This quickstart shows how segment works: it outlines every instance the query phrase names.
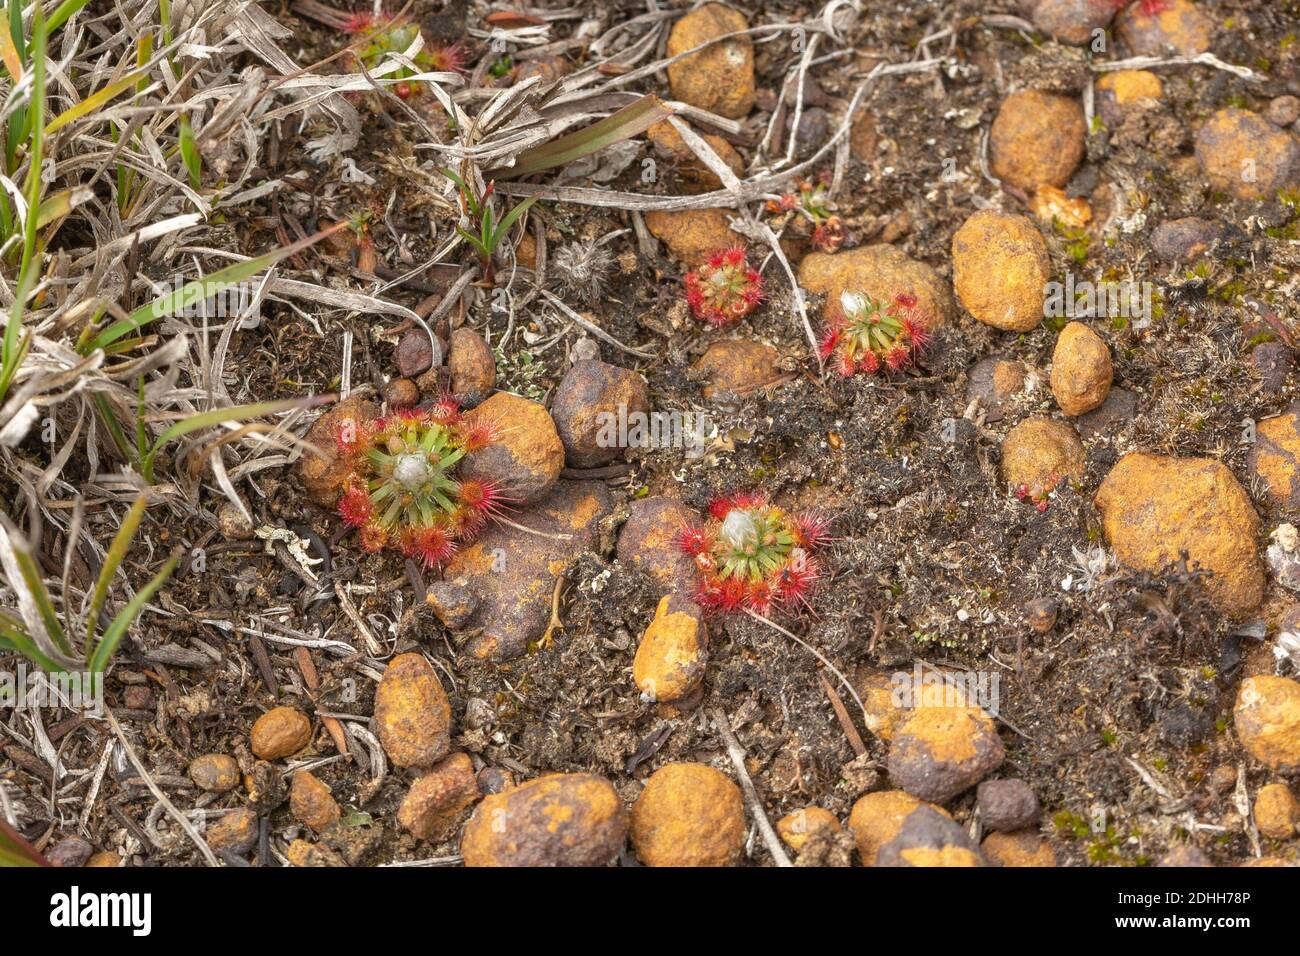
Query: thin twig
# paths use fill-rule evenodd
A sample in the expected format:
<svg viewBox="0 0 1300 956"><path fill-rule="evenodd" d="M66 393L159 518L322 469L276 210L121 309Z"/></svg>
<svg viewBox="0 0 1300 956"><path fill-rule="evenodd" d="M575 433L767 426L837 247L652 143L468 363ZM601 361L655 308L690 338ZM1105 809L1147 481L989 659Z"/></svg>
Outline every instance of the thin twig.
<svg viewBox="0 0 1300 956"><path fill-rule="evenodd" d="M779 839L768 819L760 798L745 766L745 752L731 729L728 715L720 708L714 708L711 712L715 726L724 742L730 759L735 769L742 788L765 844L778 867L791 867L792 863L786 855Z"/></svg>
<svg viewBox="0 0 1300 956"><path fill-rule="evenodd" d="M155 798L174 819L199 850L209 866L218 867L220 863L209 846L184 814L179 811L157 785L143 765L112 712L109 708L105 707L104 712L111 728L121 744L129 760Z"/></svg>

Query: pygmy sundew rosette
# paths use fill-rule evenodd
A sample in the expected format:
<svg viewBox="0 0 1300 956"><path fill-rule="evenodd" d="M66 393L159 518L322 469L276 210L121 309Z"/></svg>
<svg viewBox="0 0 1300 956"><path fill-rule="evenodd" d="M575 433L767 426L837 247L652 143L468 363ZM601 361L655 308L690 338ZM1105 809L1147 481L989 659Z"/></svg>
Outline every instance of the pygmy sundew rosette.
<svg viewBox="0 0 1300 956"><path fill-rule="evenodd" d="M727 325L752 312L762 299L762 277L758 271L750 267L745 248L738 246L715 252L702 264L687 274L684 281L688 306L695 317L715 326Z"/></svg>
<svg viewBox="0 0 1300 956"><path fill-rule="evenodd" d="M777 608L807 604L807 592L821 576L821 565L813 553L827 541L827 521L813 513L792 514L767 502L762 494L740 494L717 499L710 505L709 516L703 526L685 528L679 538L680 549L694 560L698 579L696 601L704 608L725 612L748 610L767 615Z"/></svg>
<svg viewBox="0 0 1300 956"><path fill-rule="evenodd" d="M892 302L881 304L862 292L846 291L840 295L840 310L834 314L820 343L820 356L835 370L847 377L856 374L898 371L914 363L930 340L929 330L915 318L916 297L905 293L896 294Z"/></svg>
<svg viewBox="0 0 1300 956"><path fill-rule="evenodd" d="M481 415L463 415L454 401L445 399L426 409L403 409L375 420L342 422L335 436L339 452L351 465L337 509L345 522L359 530L362 546L371 553L390 547L430 568L444 564L461 544L471 541L503 507L504 499L498 488L488 481L457 479L455 468L465 455L491 444L500 435L497 423Z"/></svg>
<svg viewBox="0 0 1300 956"><path fill-rule="evenodd" d="M343 31L359 37L353 46L355 54L370 72L380 66L389 54L404 54L421 34L420 27L415 23L387 14L358 13L349 17L342 27ZM465 72L465 52L459 43L439 44L426 42L410 60L424 72ZM409 83L396 83L393 91L404 100L418 91ZM404 80L417 74L407 66L401 66L396 71L386 74L386 78Z"/></svg>

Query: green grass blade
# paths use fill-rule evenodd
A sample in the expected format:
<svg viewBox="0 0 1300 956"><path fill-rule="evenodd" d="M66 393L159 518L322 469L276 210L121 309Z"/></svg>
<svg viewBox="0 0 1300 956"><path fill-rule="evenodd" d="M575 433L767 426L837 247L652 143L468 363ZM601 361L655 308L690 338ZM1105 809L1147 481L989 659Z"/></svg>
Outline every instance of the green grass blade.
<svg viewBox="0 0 1300 956"><path fill-rule="evenodd" d="M51 601L35 559L29 550L27 544L15 534L10 534L12 549L22 577L45 627L47 634L59 649L70 658L75 658L74 653Z"/></svg>
<svg viewBox="0 0 1300 956"><path fill-rule="evenodd" d="M87 5L90 0L65 0L50 16L47 22L47 34L51 34L65 24L69 18Z"/></svg>
<svg viewBox="0 0 1300 956"><path fill-rule="evenodd" d="M147 482L153 483L153 463L162 447L169 442L190 433L228 421L239 421L256 418L300 408L308 408L334 400L334 396L326 395L295 399L269 401L213 410L191 416L172 425L157 438L142 461L141 473Z"/></svg>
<svg viewBox="0 0 1300 956"><path fill-rule="evenodd" d="M183 162L187 171L191 187L197 191L201 185L202 160L197 148L194 138L193 130L188 116L181 116L179 123L179 146Z"/></svg>
<svg viewBox="0 0 1300 956"><path fill-rule="evenodd" d="M651 93L611 115L585 128L527 150L520 154L514 166L493 171L488 174L496 178L519 178L567 164L613 144L640 134L654 124L672 114L672 110Z"/></svg>
<svg viewBox="0 0 1300 956"><path fill-rule="evenodd" d="M77 104L61 113L48 123L45 128L45 135L49 136L65 126L97 110L106 103L133 86L142 78L147 76L147 71L139 70L130 73L96 91Z"/></svg>
<svg viewBox="0 0 1300 956"><path fill-rule="evenodd" d="M137 309L126 319L111 324L99 332L83 349L83 353L104 348L149 324L183 309L195 306L233 285L251 278L278 262L307 248L348 225L345 221L272 252L226 267L189 283L158 299Z"/></svg>
<svg viewBox="0 0 1300 956"><path fill-rule="evenodd" d="M0 649L16 651L26 657L44 671L48 673L59 673L65 671L65 666L51 658L42 651L29 636L18 630L7 628L0 628Z"/></svg>
<svg viewBox="0 0 1300 956"><path fill-rule="evenodd" d="M315 396L306 398L269 401L214 410L189 417L175 424L162 433L155 443L155 449L159 446L189 433L227 421L251 419L294 409L311 407L332 400L330 396Z"/></svg>
<svg viewBox="0 0 1300 956"><path fill-rule="evenodd" d="M177 564L180 556L179 552L172 555L149 583L139 590L135 596L118 614L110 624L89 660L88 669L93 674L103 673L127 629L153 595L171 575Z"/></svg>
<svg viewBox="0 0 1300 956"><path fill-rule="evenodd" d="M26 194L28 212L25 223L21 271L25 272L33 267L37 243L37 232L42 184L41 175L43 160L45 91L47 40L44 15L38 2L33 6L32 35L32 66L33 88L30 102L27 109L30 132Z"/></svg>
<svg viewBox="0 0 1300 956"><path fill-rule="evenodd" d="M85 653L89 656L99 616L107 597L108 590L117 571L125 557L136 534L147 506L146 496L142 494L136 500L125 516L107 552L93 591L86 622Z"/></svg>
<svg viewBox="0 0 1300 956"><path fill-rule="evenodd" d="M494 235L492 243L494 248L507 233L517 220L537 201L538 197L533 196L528 198L514 207L506 216L498 226Z"/></svg>

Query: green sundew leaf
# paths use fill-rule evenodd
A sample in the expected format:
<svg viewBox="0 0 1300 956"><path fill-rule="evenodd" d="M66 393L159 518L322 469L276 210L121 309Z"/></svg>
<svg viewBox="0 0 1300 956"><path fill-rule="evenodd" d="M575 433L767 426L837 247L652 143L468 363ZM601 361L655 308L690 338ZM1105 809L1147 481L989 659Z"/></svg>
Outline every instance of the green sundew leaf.
<svg viewBox="0 0 1300 956"><path fill-rule="evenodd" d="M27 543L19 540L16 535L11 535L14 556L25 584L29 591L47 633L56 646L70 659L74 658L74 652L55 611L35 560L28 548Z"/></svg>
<svg viewBox="0 0 1300 956"><path fill-rule="evenodd" d="M12 827L2 818L0 818L0 866L9 867L48 866L48 861Z"/></svg>
<svg viewBox="0 0 1300 956"><path fill-rule="evenodd" d="M100 614L107 597L108 590L116 573L127 553L141 523L147 504L146 497L142 494L136 500L126 514L107 552L94 588L87 616L85 640L85 654L89 656L94 634Z"/></svg>
<svg viewBox="0 0 1300 956"><path fill-rule="evenodd" d="M455 505L439 489L434 489L431 493L431 495L441 508L448 512L455 511Z"/></svg>
<svg viewBox="0 0 1300 956"><path fill-rule="evenodd" d="M147 71L137 70L129 73L117 80L108 84L51 120L45 128L45 135L48 136L76 120L93 112L106 103L133 86L143 77L148 76Z"/></svg>
<svg viewBox="0 0 1300 956"><path fill-rule="evenodd" d="M378 486L372 488L371 499L374 504L378 504L394 493L394 489L392 485L381 480L374 483Z"/></svg>
<svg viewBox="0 0 1300 956"><path fill-rule="evenodd" d="M440 461L440 466L445 469L451 467L461 460L466 454L465 448L456 448L441 456Z"/></svg>
<svg viewBox="0 0 1300 956"><path fill-rule="evenodd" d="M89 661L89 669L92 674L101 674L106 668L112 656L129 626L140 613L144 606L174 571L180 556L178 551L172 555L153 579L136 593L135 597L122 609L109 625Z"/></svg>
<svg viewBox="0 0 1300 956"><path fill-rule="evenodd" d="M205 277L195 280L168 294L135 310L128 318L111 324L99 332L82 351L86 352L105 348L128 334L139 331L146 325L184 309L196 306L229 287L252 277L283 260L311 246L347 226L346 220L274 251L216 271Z"/></svg>
<svg viewBox="0 0 1300 956"><path fill-rule="evenodd" d="M637 136L656 123L666 118L674 112L653 94L649 94L608 117L585 128L524 151L513 166L488 173L496 178L520 178L570 163L615 143Z"/></svg>
<svg viewBox="0 0 1300 956"><path fill-rule="evenodd" d="M381 523L387 526L393 525L400 517L403 510L400 499L395 498L389 505L381 519Z"/></svg>
<svg viewBox="0 0 1300 956"><path fill-rule="evenodd" d="M427 526L433 523L435 513L433 509L426 498L422 497L416 499L415 503L423 526Z"/></svg>

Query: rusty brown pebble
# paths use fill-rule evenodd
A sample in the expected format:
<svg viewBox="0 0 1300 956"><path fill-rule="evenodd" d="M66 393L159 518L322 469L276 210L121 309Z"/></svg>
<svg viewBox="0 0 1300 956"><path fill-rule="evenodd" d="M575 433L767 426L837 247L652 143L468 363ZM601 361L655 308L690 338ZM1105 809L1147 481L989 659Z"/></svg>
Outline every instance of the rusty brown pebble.
<svg viewBox="0 0 1300 956"><path fill-rule="evenodd" d="M505 792L489 796L479 804L465 828L460 849L467 867L548 866L603 866L617 855L627 834L627 812L613 787L605 777L583 773L560 773L540 777Z"/></svg>
<svg viewBox="0 0 1300 956"><path fill-rule="evenodd" d="M401 767L430 767L449 752L451 722L449 701L433 667L420 654L408 653L393 658L384 673L375 696L374 719L379 739L391 761Z"/></svg>
<svg viewBox="0 0 1300 956"><path fill-rule="evenodd" d="M386 404L391 408L405 408L413 406L419 402L421 396L419 388L410 378L396 378L389 381L384 387L382 396Z"/></svg>
<svg viewBox="0 0 1300 956"><path fill-rule="evenodd" d="M395 363L402 377L413 378L432 367L442 364L442 347L436 338L432 338L424 328L413 328L402 336L395 351Z"/></svg>
<svg viewBox="0 0 1300 956"><path fill-rule="evenodd" d="M309 771L303 770L293 775L290 791L290 809L295 819L319 833L327 827L341 818L341 809L331 794L330 789Z"/></svg>
<svg viewBox="0 0 1300 956"><path fill-rule="evenodd" d="M251 747L256 756L265 760L275 760L290 756L307 746L311 735L311 724L306 716L294 708L282 706L271 709L256 720L250 734Z"/></svg>
<svg viewBox="0 0 1300 956"><path fill-rule="evenodd" d="M217 793L224 793L235 788L240 783L240 770L235 760L226 754L211 753L197 757L189 764L187 772L191 780L202 790Z"/></svg>
<svg viewBox="0 0 1300 956"><path fill-rule="evenodd" d="M697 763L669 763L653 773L633 807L631 818L631 837L638 859L647 866L731 866L738 863L742 854L745 834L745 817L741 791L727 776L709 765Z"/></svg>
<svg viewBox="0 0 1300 956"><path fill-rule="evenodd" d="M1025 616L1031 628L1038 634L1045 634L1051 631L1056 622L1059 608L1057 603L1052 597L1041 597L1029 601L1025 606Z"/></svg>
<svg viewBox="0 0 1300 956"><path fill-rule="evenodd" d="M254 811L248 808L240 808L222 816L207 828L206 838L211 850L218 852L225 850L238 854L247 853L257 840L259 831L258 816Z"/></svg>

